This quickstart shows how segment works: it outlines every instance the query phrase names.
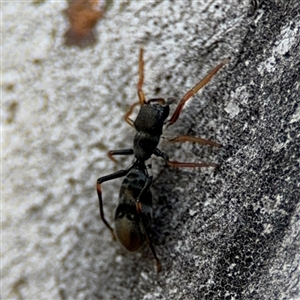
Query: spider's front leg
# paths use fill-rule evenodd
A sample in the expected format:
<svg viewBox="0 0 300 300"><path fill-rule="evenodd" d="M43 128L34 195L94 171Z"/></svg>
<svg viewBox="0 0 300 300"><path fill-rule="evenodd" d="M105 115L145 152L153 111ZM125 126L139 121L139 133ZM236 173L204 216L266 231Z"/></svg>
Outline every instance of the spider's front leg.
<svg viewBox="0 0 300 300"><path fill-rule="evenodd" d="M167 121L167 126L169 126L176 122L186 102L193 96L203 87L210 81L213 77L229 60L230 59L226 59L218 65L213 69L199 82L191 89L186 93L180 101L175 111L169 121Z"/></svg>

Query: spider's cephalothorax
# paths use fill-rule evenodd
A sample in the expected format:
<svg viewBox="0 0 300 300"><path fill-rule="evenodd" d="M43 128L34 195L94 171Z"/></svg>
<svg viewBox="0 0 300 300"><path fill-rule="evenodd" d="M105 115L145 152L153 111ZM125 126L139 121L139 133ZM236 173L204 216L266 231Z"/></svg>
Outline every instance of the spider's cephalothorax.
<svg viewBox="0 0 300 300"><path fill-rule="evenodd" d="M169 114L170 109L168 104L166 105L159 105L161 104L151 102L150 104L146 103L142 106L136 119L133 124L137 132L134 137L133 146L134 154L137 159L145 161L149 159L154 152L158 145L163 131L163 125Z"/></svg>

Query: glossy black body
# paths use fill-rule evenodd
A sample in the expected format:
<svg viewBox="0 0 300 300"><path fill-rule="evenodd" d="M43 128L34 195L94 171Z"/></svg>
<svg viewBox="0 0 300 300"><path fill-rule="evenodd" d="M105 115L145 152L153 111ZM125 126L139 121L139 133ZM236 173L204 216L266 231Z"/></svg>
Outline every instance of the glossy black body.
<svg viewBox="0 0 300 300"><path fill-rule="evenodd" d="M115 214L115 233L117 238L124 248L130 251L135 251L142 246L146 239L146 232L149 232L152 218L152 195L150 190L150 186L152 181L152 176L149 172L145 163L154 153L159 143L163 130L164 123L168 116L170 110L169 105L162 105L149 99L141 108L133 124L136 130L133 143L133 152L136 159L122 183L119 194L119 202ZM141 203L142 211L138 213L136 206L137 201Z"/></svg>
<svg viewBox="0 0 300 300"><path fill-rule="evenodd" d="M154 103L150 100L142 106L136 119L134 123L134 126L136 130L136 134L134 138L133 145L134 154L137 160L145 161L150 158L153 154L158 145L163 131L163 127L164 123L168 116L170 110L169 105L161 105L157 103Z"/></svg>
<svg viewBox="0 0 300 300"><path fill-rule="evenodd" d="M119 202L115 214L115 234L120 243L129 251L136 251L143 245L146 239L145 229L150 230L152 214L152 195L149 188L145 189L144 188L147 184L149 176L148 176L146 167L144 163L140 161L136 161L124 179L121 186L119 194ZM137 200L141 203L142 207L143 221L143 225L141 222L140 217L137 211L136 204Z"/></svg>
<svg viewBox="0 0 300 300"><path fill-rule="evenodd" d="M207 84L218 71L228 61L225 60L211 71L191 89L185 94L178 104L171 118L166 122L170 111L169 104L173 102L174 98L168 98L166 102L163 98L151 99L147 101L142 89L144 78L144 71L143 50L141 47L139 59L139 80L137 86L137 93L139 98L139 102L133 103L125 116L126 122L135 128L136 132L134 137L132 149L112 150L108 152L109 158L116 162L113 155L135 155L135 162L127 169L118 171L112 174L98 178L97 183L97 192L99 201L100 217L112 234L113 238L117 238L124 248L130 251L137 251L146 240L156 261L156 266L158 273L161 269L161 265L150 239L149 234L151 230L152 206L152 195L150 189L152 183L151 162L151 156L154 155L162 158L166 164L172 167L186 167L190 168L201 167L216 167L216 164L206 163L192 163L186 162L170 161L168 155L157 148L163 131L164 125L169 126L175 123L179 116L186 102L206 84ZM115 231L106 220L104 215L101 183L114 179L124 177L119 194L119 201L114 217ZM188 136L180 136L170 140L179 142L190 141L219 147L219 144L199 138L192 138ZM140 110L134 122L130 117L135 106L140 104Z"/></svg>

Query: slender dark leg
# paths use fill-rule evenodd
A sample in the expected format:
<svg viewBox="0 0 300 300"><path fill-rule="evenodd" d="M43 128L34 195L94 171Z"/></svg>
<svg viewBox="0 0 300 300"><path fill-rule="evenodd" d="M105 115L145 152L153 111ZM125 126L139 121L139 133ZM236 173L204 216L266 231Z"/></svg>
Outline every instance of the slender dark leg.
<svg viewBox="0 0 300 300"><path fill-rule="evenodd" d="M124 149L120 150L110 150L107 154L110 159L115 162L117 162L117 160L112 156L117 155L133 155L134 153L133 149Z"/></svg>
<svg viewBox="0 0 300 300"><path fill-rule="evenodd" d="M142 208L142 204L139 200L139 198L141 198L143 194L144 193L148 191L151 185L153 180L151 175L151 177L148 177L147 181L145 185L140 194L136 203L136 207L137 213L140 219L147 242L150 248L154 258L156 262L156 266L157 272L160 272L161 270L161 265L160 261L157 256L154 246L152 243L147 231L147 229L145 225L146 223L145 216L143 215Z"/></svg>
<svg viewBox="0 0 300 300"><path fill-rule="evenodd" d="M157 148L156 148L153 154L164 159L166 164L172 167L180 168L181 167L195 168L208 167L213 167L215 168L219 165L212 163L190 163L184 162L170 161L168 155Z"/></svg>
<svg viewBox="0 0 300 300"><path fill-rule="evenodd" d="M172 167L178 168L182 167L199 168L206 167L211 167L215 168L219 165L212 163L189 163L173 161L166 161L167 165L171 166Z"/></svg>
<svg viewBox="0 0 300 300"><path fill-rule="evenodd" d="M101 184L104 182L118 178L125 176L126 176L130 169L126 169L128 170L121 170L109 175L101 177L97 179L97 185L96 185L99 202L100 214L101 219L110 231L114 240L116 239L113 228L112 228L106 220L104 216L103 205L102 197L102 193Z"/></svg>
<svg viewBox="0 0 300 300"><path fill-rule="evenodd" d="M200 138L196 137L186 136L178 136L174 138L167 140L170 142L193 142L198 143L204 145L208 145L214 147L218 147L218 148L222 147L222 145L213 141Z"/></svg>
<svg viewBox="0 0 300 300"><path fill-rule="evenodd" d="M180 101L177 107L170 120L168 121L167 122L168 126L171 125L176 122L186 102L199 91L202 87L206 85L217 72L229 61L226 58L223 62L218 65L213 69L198 83L190 90L188 91Z"/></svg>

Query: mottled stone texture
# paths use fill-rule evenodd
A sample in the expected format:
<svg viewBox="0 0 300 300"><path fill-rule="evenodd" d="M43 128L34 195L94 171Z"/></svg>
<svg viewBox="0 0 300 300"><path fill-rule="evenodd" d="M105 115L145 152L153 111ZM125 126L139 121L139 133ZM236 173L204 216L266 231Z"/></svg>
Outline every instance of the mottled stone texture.
<svg viewBox="0 0 300 300"><path fill-rule="evenodd" d="M3 202L2 299L186 299L299 299L300 215L299 199L300 127L299 89L300 75L300 0L282 1L214 1L109 1L105 15L95 28L98 43L85 49L64 47L63 36L68 24L62 12L67 6L67 2L48 1L6 2L2 4L3 24L3 77L2 81L3 127ZM134 132L122 119L126 111L137 99L136 91L139 44L145 47L145 78L144 91L147 97L180 97L213 67L230 55L230 62L203 90L188 103L178 121L165 132L165 136L192 135L214 140L224 145L221 150L194 144L169 144L164 141L160 146L173 160L218 162L220 166L217 170L173 169L165 167L158 158L153 161L154 181L152 189L154 201L153 241L162 263L162 272L156 275L153 259L147 245L137 254L127 253L116 243L100 220L95 185L97 178L128 166L132 158L123 158L117 166L106 157L107 150L130 148ZM106 217L111 220L116 206L120 180L102 184Z"/></svg>

